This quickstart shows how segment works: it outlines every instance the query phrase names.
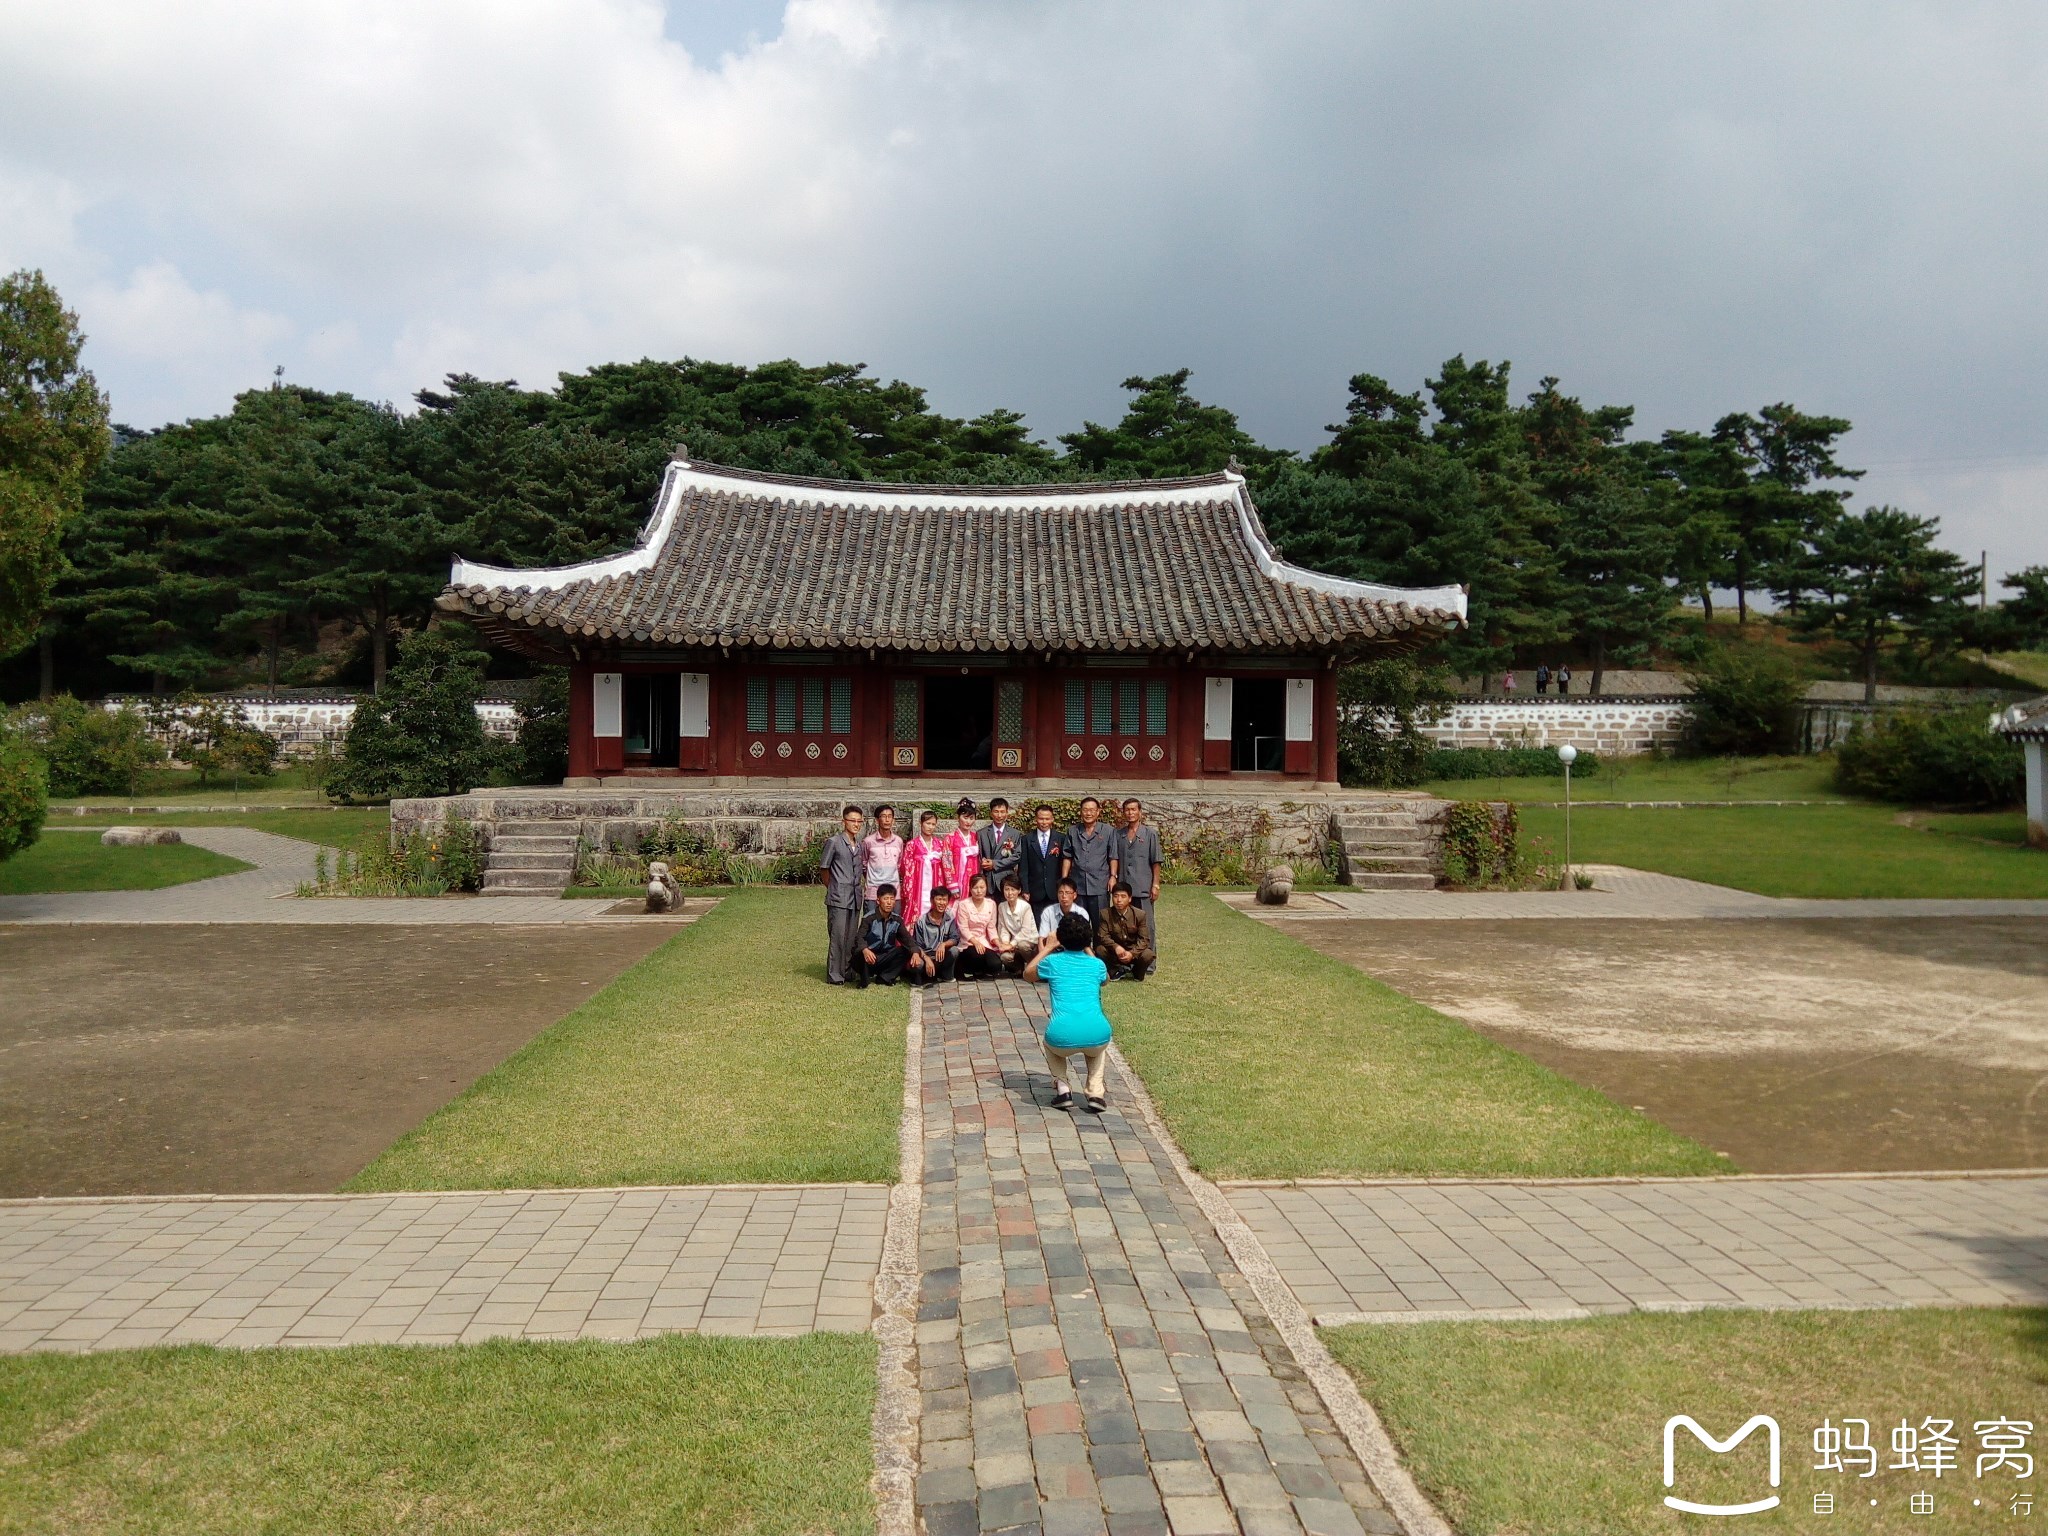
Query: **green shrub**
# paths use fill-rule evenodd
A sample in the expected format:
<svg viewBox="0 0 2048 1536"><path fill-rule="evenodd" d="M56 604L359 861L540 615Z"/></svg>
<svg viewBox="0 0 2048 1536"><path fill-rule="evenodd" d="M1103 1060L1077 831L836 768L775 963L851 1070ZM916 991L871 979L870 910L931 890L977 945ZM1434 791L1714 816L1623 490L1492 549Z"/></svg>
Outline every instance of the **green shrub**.
<svg viewBox="0 0 2048 1536"><path fill-rule="evenodd" d="M645 861L660 860L668 863L677 882L685 887L733 884L732 866L734 853L714 843L708 835L693 827L678 814L672 813L642 840L641 852ZM646 873L644 862L638 878L644 881Z"/></svg>
<svg viewBox="0 0 2048 1536"><path fill-rule="evenodd" d="M194 769L202 786L223 778L239 783L243 779L265 780L275 773L279 747L274 737L250 724L241 706L227 701L189 696L178 705L173 728L179 757Z"/></svg>
<svg viewBox="0 0 2048 1536"><path fill-rule="evenodd" d="M0 861L32 845L39 836L47 811L49 768L35 746L12 731L0 730Z"/></svg>
<svg viewBox="0 0 2048 1536"><path fill-rule="evenodd" d="M1488 778L1562 778L1564 770L1554 748L1520 747L1512 748L1436 748L1424 755L1423 777L1427 780L1466 780ZM1591 751L1580 751L1573 766L1574 778L1582 778L1598 770L1601 761Z"/></svg>
<svg viewBox="0 0 2048 1536"><path fill-rule="evenodd" d="M167 753L150 734L150 721L130 704L109 710L61 693L50 700L18 706L11 714L13 732L31 741L48 766L49 793L60 797L137 793L148 770L164 761Z"/></svg>
<svg viewBox="0 0 2048 1536"><path fill-rule="evenodd" d="M1455 696L1445 675L1406 658L1390 658L1347 667L1339 675L1338 755L1340 781L1348 787L1408 788L1429 778L1425 765L1435 749L1420 727L1437 719Z"/></svg>
<svg viewBox="0 0 2048 1536"><path fill-rule="evenodd" d="M1524 888L1533 883L1552 883L1553 875L1533 857L1522 836L1517 805L1511 802L1498 806L1476 801L1457 801L1446 811L1441 849L1445 879L1452 885L1469 888Z"/></svg>
<svg viewBox="0 0 2048 1536"><path fill-rule="evenodd" d="M1835 783L1844 791L1891 802L1996 807L2017 803L2024 787L2024 762L2021 745L1990 730L1986 711L1970 708L1937 713L1903 712L1880 717L1873 726L1857 725L1836 749Z"/></svg>
<svg viewBox="0 0 2048 1536"><path fill-rule="evenodd" d="M415 633L405 641L379 695L361 701L353 715L340 758L325 787L327 795L342 802L463 794L487 780L498 758L474 709L483 689L485 658L451 628L439 627Z"/></svg>
<svg viewBox="0 0 2048 1536"><path fill-rule="evenodd" d="M451 814L444 819L439 835L430 843L430 851L438 871L452 890L474 892L482 888L485 860L481 840L473 824L466 817Z"/></svg>
<svg viewBox="0 0 2048 1536"><path fill-rule="evenodd" d="M1768 755L1791 751L1795 746L1804 685L1785 661L1765 651L1746 649L1707 650L1686 677L1692 688L1686 735L1688 750L1701 755Z"/></svg>
<svg viewBox="0 0 2048 1536"><path fill-rule="evenodd" d="M569 676L567 668L552 667L535 675L518 707L518 739L514 750L516 771L521 783L558 783L567 776L569 728Z"/></svg>

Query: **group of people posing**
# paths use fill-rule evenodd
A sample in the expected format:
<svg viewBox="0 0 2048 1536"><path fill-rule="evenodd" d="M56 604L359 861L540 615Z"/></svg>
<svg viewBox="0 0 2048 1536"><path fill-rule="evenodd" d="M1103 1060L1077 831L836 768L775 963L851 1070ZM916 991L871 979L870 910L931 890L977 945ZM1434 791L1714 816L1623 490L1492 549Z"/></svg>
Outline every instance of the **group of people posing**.
<svg viewBox="0 0 2048 1536"><path fill-rule="evenodd" d="M828 839L819 864L825 880L828 923L827 979L832 985L985 979L1038 973L1034 962L1061 945L1062 924L1075 917L1086 925L1086 944L1105 965L1110 979L1141 981L1156 964L1155 907L1163 864L1160 840L1135 797L1122 802L1120 824L1105 822L1098 798L1083 799L1078 822L1059 830L1051 807L1039 804L1026 828L1013 825L1005 798L991 800L989 825L977 827L974 801L959 800L953 830L940 834L938 812L922 811L916 836L906 840L896 832L894 807L878 806L872 832L860 807L845 806L841 830Z"/></svg>

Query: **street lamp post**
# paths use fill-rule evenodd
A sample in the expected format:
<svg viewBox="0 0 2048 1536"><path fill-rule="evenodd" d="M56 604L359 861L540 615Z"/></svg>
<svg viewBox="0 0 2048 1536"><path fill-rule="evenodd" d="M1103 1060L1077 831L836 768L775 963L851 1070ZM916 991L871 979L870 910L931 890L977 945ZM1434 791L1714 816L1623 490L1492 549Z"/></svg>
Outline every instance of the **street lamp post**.
<svg viewBox="0 0 2048 1536"><path fill-rule="evenodd" d="M1577 755L1575 747L1567 742L1557 749L1557 755L1564 768L1565 796L1565 824L1566 856L1563 889L1573 889L1571 822L1571 769Z"/></svg>

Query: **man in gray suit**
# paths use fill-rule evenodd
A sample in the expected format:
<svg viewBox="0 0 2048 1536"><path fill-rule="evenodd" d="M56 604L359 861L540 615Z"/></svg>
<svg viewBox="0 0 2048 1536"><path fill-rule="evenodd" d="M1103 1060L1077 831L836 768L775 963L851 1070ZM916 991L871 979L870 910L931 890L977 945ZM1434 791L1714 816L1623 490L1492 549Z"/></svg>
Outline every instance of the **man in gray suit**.
<svg viewBox="0 0 2048 1536"><path fill-rule="evenodd" d="M1010 809L1006 799L998 797L991 800L989 809L990 823L977 831L978 870L989 877L989 893L994 898L1001 901L1004 879L1014 876L1021 880L1020 868L1023 855L1023 836L1010 822Z"/></svg>
<svg viewBox="0 0 2048 1536"><path fill-rule="evenodd" d="M1156 956L1157 948L1155 908L1160 886L1163 854L1156 828L1145 822L1141 802L1135 798L1128 798L1122 804L1123 823L1116 829L1111 846L1111 879L1129 884L1133 894L1133 904L1143 911L1150 942Z"/></svg>
<svg viewBox="0 0 2048 1536"><path fill-rule="evenodd" d="M857 806L847 805L843 809L842 830L826 839L819 866L824 878L828 933L827 983L838 986L851 979L851 969L862 906L863 883L859 847L864 816Z"/></svg>

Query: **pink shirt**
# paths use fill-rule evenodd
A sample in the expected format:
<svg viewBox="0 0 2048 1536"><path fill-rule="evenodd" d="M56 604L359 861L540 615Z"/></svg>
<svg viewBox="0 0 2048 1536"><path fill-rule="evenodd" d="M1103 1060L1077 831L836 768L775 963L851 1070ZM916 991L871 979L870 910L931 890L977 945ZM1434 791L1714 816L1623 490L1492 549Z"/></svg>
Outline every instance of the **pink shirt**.
<svg viewBox="0 0 2048 1536"><path fill-rule="evenodd" d="M998 903L986 897L978 903L970 899L957 902L953 908L953 915L963 943L971 947L999 948L994 929L998 911Z"/></svg>

